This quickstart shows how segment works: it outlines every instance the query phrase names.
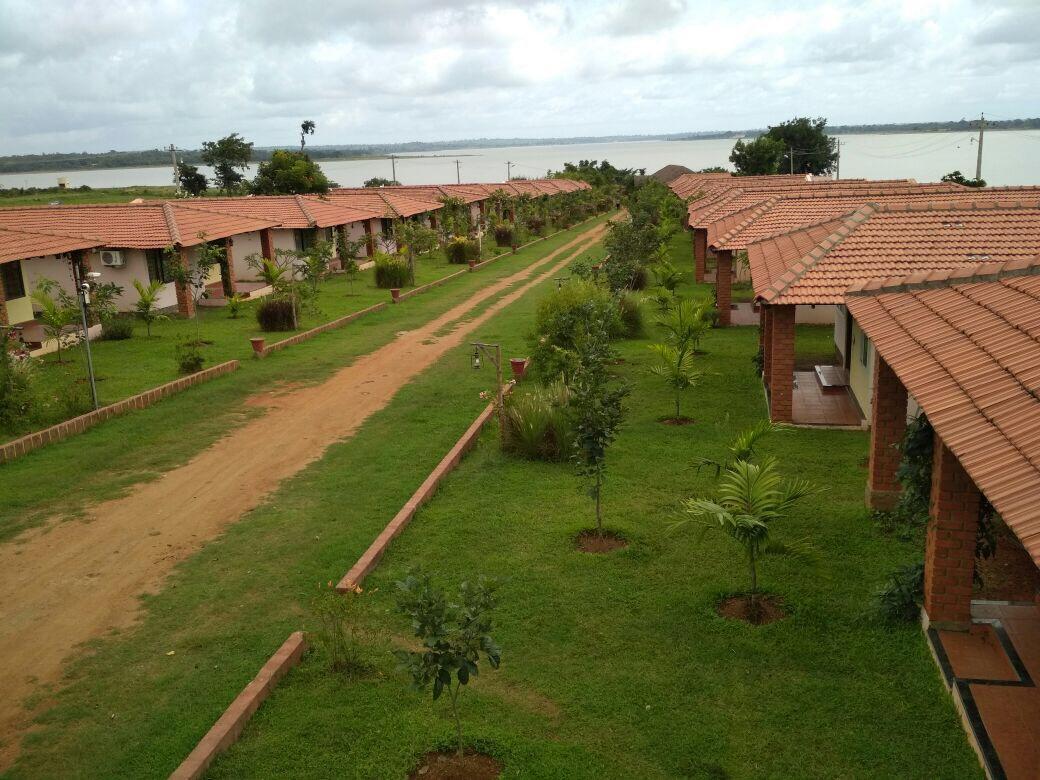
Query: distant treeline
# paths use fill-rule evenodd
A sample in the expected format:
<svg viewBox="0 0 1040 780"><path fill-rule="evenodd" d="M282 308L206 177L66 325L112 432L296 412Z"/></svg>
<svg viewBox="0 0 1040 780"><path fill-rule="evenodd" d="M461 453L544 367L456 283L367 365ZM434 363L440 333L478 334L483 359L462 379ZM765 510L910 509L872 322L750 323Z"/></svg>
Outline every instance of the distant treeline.
<svg viewBox="0 0 1040 780"><path fill-rule="evenodd" d="M589 136L559 138L489 138L463 139L440 142L415 142L387 144L329 145L307 146L307 152L315 160L377 159L399 154L412 154L447 150L542 145L568 145L627 141L688 140L753 137L766 133L766 129L753 129L642 135ZM135 167L171 166L170 151L161 149L152 150L66 153L0 156L0 174L8 174L41 171L67 171ZM978 119L963 119L958 121L860 125L831 125L826 128L829 134L952 132L977 130ZM986 121L987 129L996 130L1040 129L1040 117L1010 120ZM177 152L178 160L195 165L202 165L201 150L186 150ZM253 162L265 162L278 147L256 147L253 151Z"/></svg>

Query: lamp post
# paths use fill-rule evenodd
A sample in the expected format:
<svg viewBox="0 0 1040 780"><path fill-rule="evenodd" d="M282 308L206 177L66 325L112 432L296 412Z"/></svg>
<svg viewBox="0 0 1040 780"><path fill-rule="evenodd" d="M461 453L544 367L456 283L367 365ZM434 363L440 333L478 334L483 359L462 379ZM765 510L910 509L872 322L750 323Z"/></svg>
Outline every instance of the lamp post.
<svg viewBox="0 0 1040 780"><path fill-rule="evenodd" d="M503 442L505 435L505 426L502 357L501 345L478 342L473 342L474 349L471 360L473 370L480 370L482 366L481 356L482 354L496 366L496 401L500 432Z"/></svg>
<svg viewBox="0 0 1040 780"><path fill-rule="evenodd" d="M85 274L86 279L80 284L77 290L82 320L84 345L85 349L88 373L93 406L95 410L99 408L99 404L89 336L89 328L87 308L90 302L91 281L100 278L100 272L89 272Z"/></svg>

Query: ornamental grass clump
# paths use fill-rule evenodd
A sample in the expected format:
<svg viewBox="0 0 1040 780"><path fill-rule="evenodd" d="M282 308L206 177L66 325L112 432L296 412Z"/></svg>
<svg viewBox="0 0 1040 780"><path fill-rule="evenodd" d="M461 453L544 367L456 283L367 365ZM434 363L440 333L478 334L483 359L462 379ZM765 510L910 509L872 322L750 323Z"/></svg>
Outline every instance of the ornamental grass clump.
<svg viewBox="0 0 1040 780"><path fill-rule="evenodd" d="M445 243L445 253L449 262L453 264L466 264L472 260L475 261L479 259L479 250L477 242L464 236L456 236Z"/></svg>
<svg viewBox="0 0 1040 780"><path fill-rule="evenodd" d="M410 269L408 263L404 258L378 253L374 260L375 278L376 286L381 289L404 288L410 281Z"/></svg>
<svg viewBox="0 0 1040 780"><path fill-rule="evenodd" d="M505 436L503 447L506 451L527 459L554 462L567 460L572 452L574 435L568 408L570 397L569 388L561 381L557 381L546 387L535 387L511 394L506 401Z"/></svg>

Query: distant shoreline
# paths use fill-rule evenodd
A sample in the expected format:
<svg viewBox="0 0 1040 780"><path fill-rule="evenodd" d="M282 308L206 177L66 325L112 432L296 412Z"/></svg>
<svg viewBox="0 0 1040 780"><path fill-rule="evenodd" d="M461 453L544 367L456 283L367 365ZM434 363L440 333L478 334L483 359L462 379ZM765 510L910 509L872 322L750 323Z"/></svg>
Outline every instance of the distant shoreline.
<svg viewBox="0 0 1040 780"><path fill-rule="evenodd" d="M308 147L307 151L316 162L386 160L392 156L399 159L452 157L437 152L461 150L485 150L515 147L558 146L671 141L733 140L755 137L765 131L761 129L743 131L553 138L534 138L470 139L441 142L415 142L398 144L345 146L329 145ZM170 168L169 152L165 150L142 150L123 152L50 154L0 156L0 175L44 173L76 173L134 168ZM910 124L833 126L827 129L830 134L836 136L861 135L938 134L977 131L977 120L948 123L914 123ZM987 123L987 132L1013 132L1040 128L1040 119L1021 119ZM178 151L178 160L194 165L201 165L200 150ZM255 147L253 164L267 160L273 151L281 147ZM459 151L457 156L477 156Z"/></svg>

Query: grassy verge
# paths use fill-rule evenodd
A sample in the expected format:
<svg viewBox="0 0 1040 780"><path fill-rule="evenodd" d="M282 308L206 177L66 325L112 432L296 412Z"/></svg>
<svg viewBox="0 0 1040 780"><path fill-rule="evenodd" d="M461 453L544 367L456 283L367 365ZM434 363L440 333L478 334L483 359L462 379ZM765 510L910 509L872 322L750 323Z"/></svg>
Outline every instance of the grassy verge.
<svg viewBox="0 0 1040 780"><path fill-rule="evenodd" d="M304 383L321 381L337 369L393 339L397 332L414 328L463 301L481 287L524 268L595 224L588 222L508 256L476 273L468 274L430 292L273 355L264 360L245 360L240 371L170 398L157 405L111 421L71 439L44 448L0 468L0 541L55 514L65 517L75 515L85 502L114 497L139 481L150 479L193 456L252 411L242 403L249 396L278 383Z"/></svg>
<svg viewBox="0 0 1040 780"><path fill-rule="evenodd" d="M16 194L12 192L0 192L0 207L48 205L57 202L63 205L107 203L127 203L136 198L151 199L168 199L176 197L176 188L172 186L134 186L128 187L75 189L63 190L56 188L48 188L44 191L27 194Z"/></svg>
<svg viewBox="0 0 1040 780"><path fill-rule="evenodd" d="M410 691L387 652L409 629L392 608L394 580L418 563L447 581L482 572L503 579L496 637L504 649L502 671L483 674L464 695L465 732L505 762L507 772L534 777L934 777L978 777L978 768L917 628L887 631L862 620L873 586L893 567L914 557L915 549L877 534L862 507L864 435L859 432L794 430L768 441L765 450L781 457L784 470L826 485L826 492L806 502L779 532L786 538L811 537L820 552L814 567L774 558L763 566L765 588L784 597L792 616L759 629L721 619L712 609L720 594L744 587L744 565L727 540L671 530L679 498L708 491L709 475L689 467L694 455L718 456L735 433L764 414L761 389L750 361L757 335L751 327L712 332L703 344L705 380L685 401L697 425L677 428L656 421L670 409L670 393L648 371L648 340L625 342L620 372L634 385L629 420L613 451L605 501L608 523L632 541L627 551L592 557L574 551L572 536L591 522L591 508L568 467L520 461L502 456L491 430L370 575L356 621L375 672L355 681L327 674L319 651L288 677L249 725L242 740L210 773L216 777L401 777L414 765L418 755L449 737L452 726L445 709ZM349 441L338 445L179 569L162 592L147 599L143 621L131 631L102 642L69 670L69 682L28 743L13 776L163 776L172 770L291 629L316 627L308 606L313 596L347 569L483 405L476 393L491 386L490 374L468 369L467 348L460 348L408 386ZM520 353L538 299L550 281L481 327L479 337Z"/></svg>

